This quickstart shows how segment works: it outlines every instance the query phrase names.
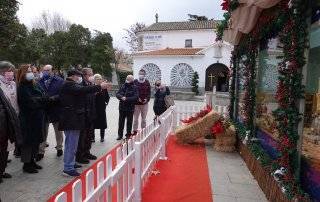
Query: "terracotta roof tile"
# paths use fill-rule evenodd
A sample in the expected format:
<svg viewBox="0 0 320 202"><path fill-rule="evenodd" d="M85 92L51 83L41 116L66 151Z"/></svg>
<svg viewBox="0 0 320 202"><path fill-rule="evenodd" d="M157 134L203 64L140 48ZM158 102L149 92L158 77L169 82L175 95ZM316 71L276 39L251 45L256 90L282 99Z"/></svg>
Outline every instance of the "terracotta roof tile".
<svg viewBox="0 0 320 202"><path fill-rule="evenodd" d="M198 55L197 53L203 49L201 48L167 48L165 49L152 51L136 53L135 55L138 56L147 56L168 55ZM199 55L201 55L200 53Z"/></svg>
<svg viewBox="0 0 320 202"><path fill-rule="evenodd" d="M207 21L193 21L173 22L161 22L155 23L149 26L142 30L142 32L149 31L160 31L179 30L189 30L208 29L215 29L217 24L220 21L216 20L209 20Z"/></svg>

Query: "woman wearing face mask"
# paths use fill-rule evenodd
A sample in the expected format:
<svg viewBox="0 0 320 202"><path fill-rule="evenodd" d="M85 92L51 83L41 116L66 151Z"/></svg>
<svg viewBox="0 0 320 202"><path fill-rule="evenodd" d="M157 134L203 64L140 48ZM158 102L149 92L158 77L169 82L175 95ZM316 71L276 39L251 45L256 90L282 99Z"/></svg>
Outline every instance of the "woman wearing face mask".
<svg viewBox="0 0 320 202"><path fill-rule="evenodd" d="M166 86L159 81L156 81L155 84L155 97L153 109L156 116L159 116L167 110L166 104L165 101L165 97L168 95L170 95L170 91L169 87Z"/></svg>
<svg viewBox="0 0 320 202"><path fill-rule="evenodd" d="M96 93L95 101L96 113L94 124L95 129L100 129L100 142L104 142L105 132L106 127L107 129L106 109L107 104L108 105L110 98L109 94L107 89L106 89ZM100 74L96 74L93 76L95 85L100 85L103 81L103 79L101 75Z"/></svg>
<svg viewBox="0 0 320 202"><path fill-rule="evenodd" d="M38 152L39 146L43 140L43 136L45 120L45 114L44 110L46 106L49 101L49 98L44 96L43 92L35 83L35 78L34 74L30 65L22 65L19 69L17 76L18 80L18 90L17 88L18 103L20 111L19 117L21 125L22 136L23 138L21 150L21 160L24 164L23 167L23 171L29 173L38 173L37 169L38 170L43 168L35 163L35 159Z"/></svg>

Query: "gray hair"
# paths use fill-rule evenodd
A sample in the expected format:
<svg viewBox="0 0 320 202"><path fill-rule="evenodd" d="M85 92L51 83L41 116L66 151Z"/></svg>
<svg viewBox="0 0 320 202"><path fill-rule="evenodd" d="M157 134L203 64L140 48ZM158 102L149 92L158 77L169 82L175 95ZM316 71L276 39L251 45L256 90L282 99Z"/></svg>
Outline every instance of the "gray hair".
<svg viewBox="0 0 320 202"><path fill-rule="evenodd" d="M0 70L6 69L9 68L14 68L14 66L11 62L7 61L0 61Z"/></svg>

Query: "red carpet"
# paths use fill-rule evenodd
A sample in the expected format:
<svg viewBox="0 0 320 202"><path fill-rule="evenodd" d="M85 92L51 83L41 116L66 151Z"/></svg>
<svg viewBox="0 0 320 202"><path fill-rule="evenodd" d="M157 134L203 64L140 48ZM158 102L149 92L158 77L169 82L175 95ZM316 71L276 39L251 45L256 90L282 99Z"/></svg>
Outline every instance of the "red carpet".
<svg viewBox="0 0 320 202"><path fill-rule="evenodd" d="M160 174L151 176L143 191L142 200L144 202L212 202L212 197L210 181L207 162L205 147L196 145L179 145L176 141L174 136L171 136L168 142L167 148L169 160L159 162L156 167L160 172Z"/></svg>
<svg viewBox="0 0 320 202"><path fill-rule="evenodd" d="M80 178L81 178L82 182L82 197L85 198L86 196L85 191L86 193L85 183L86 173L91 169L93 169L96 177L97 169L97 165L99 161L103 158L105 163L106 158L105 157L110 154L112 157L113 164L113 168L115 167L116 161L116 149L121 145L119 144L118 144L110 151L94 163L94 164L84 171L82 173L80 177L76 178L70 182L66 185L60 190L48 199L48 202L54 202L55 197L59 194L63 192L66 192L68 197L68 201L72 202L72 186L75 181ZM116 201L116 189L114 187L113 192L113 196L115 196L112 200ZM95 177L94 185L97 186L97 182Z"/></svg>

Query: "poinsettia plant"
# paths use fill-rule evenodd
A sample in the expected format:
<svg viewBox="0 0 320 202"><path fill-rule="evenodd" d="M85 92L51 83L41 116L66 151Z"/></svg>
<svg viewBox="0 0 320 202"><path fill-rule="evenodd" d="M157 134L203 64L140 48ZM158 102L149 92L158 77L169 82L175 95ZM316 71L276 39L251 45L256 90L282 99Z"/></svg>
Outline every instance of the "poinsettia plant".
<svg viewBox="0 0 320 202"><path fill-rule="evenodd" d="M222 121L223 120L220 120L218 121L212 126L211 131L214 136L215 136L224 132L224 125Z"/></svg>
<svg viewBox="0 0 320 202"><path fill-rule="evenodd" d="M187 125L192 123L205 116L210 112L212 111L212 110L211 106L207 105L204 109L200 110L200 112L198 112L193 116L190 117L186 119L181 120L182 123L187 124Z"/></svg>

